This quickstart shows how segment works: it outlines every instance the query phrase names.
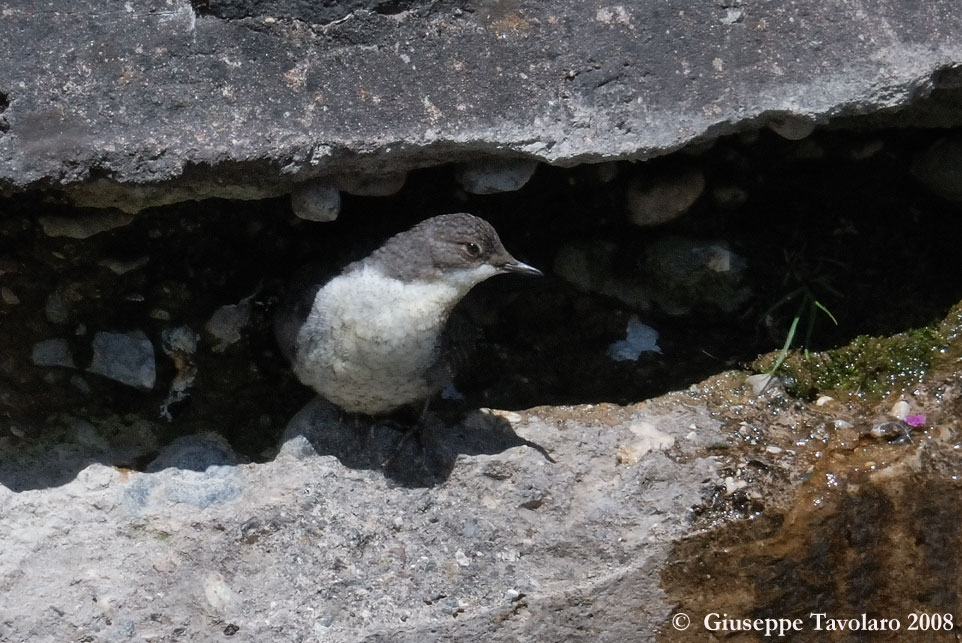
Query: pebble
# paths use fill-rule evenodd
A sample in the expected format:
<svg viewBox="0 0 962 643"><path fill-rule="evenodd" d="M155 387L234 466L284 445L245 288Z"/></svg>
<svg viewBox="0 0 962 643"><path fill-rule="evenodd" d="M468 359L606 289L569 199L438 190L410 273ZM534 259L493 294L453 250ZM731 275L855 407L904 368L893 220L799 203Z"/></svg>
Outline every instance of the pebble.
<svg viewBox="0 0 962 643"><path fill-rule="evenodd" d="M98 213L80 217L53 217L41 216L39 220L45 234L51 237L64 237L76 239L86 239L100 233L128 225L132 221L133 217L115 210L105 210Z"/></svg>
<svg viewBox="0 0 962 643"><path fill-rule="evenodd" d="M730 495L737 491L746 487L748 483L744 480L737 480L731 476L727 476L724 481L726 490L726 495Z"/></svg>
<svg viewBox="0 0 962 643"><path fill-rule="evenodd" d="M155 357L153 345L144 332L139 330L127 333L101 332L96 333L92 341L93 355L92 362L87 371L133 387L148 390L154 387L156 379Z"/></svg>
<svg viewBox="0 0 962 643"><path fill-rule="evenodd" d="M690 209L703 193L706 185L704 174L698 169L689 168L660 176L651 181L638 181L627 190L628 220L639 226L649 226L662 224L680 217Z"/></svg>
<svg viewBox="0 0 962 643"><path fill-rule="evenodd" d="M796 116L787 116L770 119L767 124L768 128L780 136L788 140L800 140L809 136L815 129L815 122L811 118Z"/></svg>
<svg viewBox="0 0 962 643"><path fill-rule="evenodd" d="M215 311L205 326L206 331L218 341L213 347L214 352L223 352L231 345L239 341L242 337L241 332L250 322L251 308L249 301L245 299L238 303L222 306Z"/></svg>
<svg viewBox="0 0 962 643"><path fill-rule="evenodd" d="M34 364L38 366L75 368L75 365L70 347L67 341L61 338L55 338L38 342L33 346L32 353L32 360Z"/></svg>
<svg viewBox="0 0 962 643"><path fill-rule="evenodd" d="M172 357L177 354L188 357L196 353L199 337L189 326L180 326L172 329L167 329L162 332L162 347L165 353Z"/></svg>
<svg viewBox="0 0 962 643"><path fill-rule="evenodd" d="M521 189L530 179L539 165L536 161L520 159L489 159L483 161L479 161L461 166L456 175L457 179L466 192L480 195L514 191Z"/></svg>
<svg viewBox="0 0 962 643"><path fill-rule="evenodd" d="M106 268L117 275L122 275L141 268L147 265L149 258L145 256L132 261L125 261L109 258L98 261L98 265Z"/></svg>
<svg viewBox="0 0 962 643"><path fill-rule="evenodd" d="M892 407L889 413L889 415L899 420L903 420L911 414L911 405L905 400L898 400Z"/></svg>
<svg viewBox="0 0 962 643"><path fill-rule="evenodd" d="M302 219L318 222L327 222L335 220L339 214L341 202L340 192L335 184L328 178L303 183L294 187L291 194L291 206L295 215Z"/></svg>
<svg viewBox="0 0 962 643"><path fill-rule="evenodd" d="M627 321L626 339L614 342L608 348L608 356L615 361L636 361L643 352L652 352L661 353L661 349L657 343L659 334L657 330L641 322L635 314Z"/></svg>
<svg viewBox="0 0 962 643"><path fill-rule="evenodd" d="M911 440L910 431L911 433L911 427L901 421L885 421L874 424L869 433L874 437L901 442Z"/></svg>
<svg viewBox="0 0 962 643"><path fill-rule="evenodd" d="M635 421L629 427L630 432L638 439L632 443L621 445L616 454L616 461L622 464L635 464L648 454L657 450L666 450L672 447L675 442L674 437L660 430L650 422L644 421Z"/></svg>
<svg viewBox="0 0 962 643"><path fill-rule="evenodd" d="M407 175L403 173L367 174L352 173L337 175L336 180L337 185L342 191L356 196L375 197L390 196L400 191L406 181Z"/></svg>
<svg viewBox="0 0 962 643"><path fill-rule="evenodd" d="M752 374L746 378L746 382L751 386L753 391L756 396L760 395L767 390L777 390L781 392L782 388L780 379L768 373Z"/></svg>
<svg viewBox="0 0 962 643"><path fill-rule="evenodd" d="M15 294L13 290L5 286L0 288L0 298L5 304L10 305L18 305L20 301L19 297Z"/></svg>

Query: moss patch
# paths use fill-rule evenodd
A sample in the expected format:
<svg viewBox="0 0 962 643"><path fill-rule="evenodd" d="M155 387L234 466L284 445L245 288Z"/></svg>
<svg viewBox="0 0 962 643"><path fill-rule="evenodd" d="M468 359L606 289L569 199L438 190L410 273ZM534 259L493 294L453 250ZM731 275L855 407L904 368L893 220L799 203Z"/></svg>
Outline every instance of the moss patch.
<svg viewBox="0 0 962 643"><path fill-rule="evenodd" d="M962 355L962 302L953 307L943 321L936 326L915 329L888 337L859 336L846 346L822 352L792 351L777 371L792 395L808 399L822 393L837 396L855 396L876 400L902 389L916 385L932 370L951 365ZM779 353L773 352L760 357L751 366L759 372L768 372L775 366Z"/></svg>

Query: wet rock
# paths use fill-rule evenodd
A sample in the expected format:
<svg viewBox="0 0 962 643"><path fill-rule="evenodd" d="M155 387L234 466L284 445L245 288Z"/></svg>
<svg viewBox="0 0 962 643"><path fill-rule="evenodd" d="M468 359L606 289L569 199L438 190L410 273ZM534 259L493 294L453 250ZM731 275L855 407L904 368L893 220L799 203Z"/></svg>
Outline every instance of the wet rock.
<svg viewBox="0 0 962 643"><path fill-rule="evenodd" d="M694 310L708 310L715 309L730 313L735 311L750 298L751 290L745 285L746 262L723 241L708 241L676 236L671 236L656 241L646 248L644 274L654 301L668 314L686 314Z"/></svg>
<svg viewBox="0 0 962 643"><path fill-rule="evenodd" d="M529 181L537 168L537 161L518 159L489 159L464 165L458 170L456 177L461 186L469 193L482 195L519 190Z"/></svg>
<svg viewBox="0 0 962 643"><path fill-rule="evenodd" d="M336 177L337 186L346 193L358 196L381 197L393 195L400 191L405 183L407 177L406 173L363 174L353 173L341 174Z"/></svg>
<svg viewBox="0 0 962 643"><path fill-rule="evenodd" d="M245 299L238 303L222 306L215 311L205 326L206 331L212 335L217 342L212 349L216 352L223 352L231 345L239 341L242 337L241 332L250 323L251 307L249 299Z"/></svg>
<svg viewBox="0 0 962 643"><path fill-rule="evenodd" d="M133 387L148 390L154 387L156 377L154 349L152 343L142 330L127 333L97 332L92 340L93 357L92 362L87 371Z"/></svg>
<svg viewBox="0 0 962 643"><path fill-rule="evenodd" d="M920 182L934 192L946 199L962 203L962 138L957 137L951 138L946 137L936 142L915 157L912 167L912 174Z"/></svg>
<svg viewBox="0 0 962 643"><path fill-rule="evenodd" d="M706 184L704 174L697 168L687 168L668 172L636 181L627 191L628 219L636 225L645 226L659 225L675 219L686 213L702 194Z"/></svg>
<svg viewBox="0 0 962 643"><path fill-rule="evenodd" d="M884 439L893 443L904 444L911 442L911 435L912 427L901 420L895 421L888 420L880 422L874 424L869 431L869 435L875 438Z"/></svg>
<svg viewBox="0 0 962 643"><path fill-rule="evenodd" d="M657 343L659 332L653 328L641 322L637 316L633 315L628 322L626 332L626 339L615 342L609 346L608 353L611 358L616 361L633 361L638 359L642 353L647 352L661 353L661 349Z"/></svg>
<svg viewBox="0 0 962 643"><path fill-rule="evenodd" d="M340 192L333 182L327 179L322 179L303 183L295 187L291 194L291 207L295 215L306 220L318 222L327 222L335 220L339 214L341 203Z"/></svg>
<svg viewBox="0 0 962 643"><path fill-rule="evenodd" d="M132 216L115 211L106 210L102 212L74 217L60 217L46 216L38 217L45 234L51 237L64 237L76 239L86 239L100 233L128 225L132 220Z"/></svg>
<svg viewBox="0 0 962 643"><path fill-rule="evenodd" d="M75 364L69 344L65 339L59 338L55 338L42 341L35 344L32 349L31 359L35 365L48 367L53 366L58 367L75 368Z"/></svg>

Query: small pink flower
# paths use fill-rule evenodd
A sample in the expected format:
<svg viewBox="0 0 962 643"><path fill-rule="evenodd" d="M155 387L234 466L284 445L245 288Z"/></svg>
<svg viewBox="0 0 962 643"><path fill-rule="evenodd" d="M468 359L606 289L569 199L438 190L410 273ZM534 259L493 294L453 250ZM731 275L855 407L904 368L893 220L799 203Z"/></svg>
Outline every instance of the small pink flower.
<svg viewBox="0 0 962 643"><path fill-rule="evenodd" d="M911 415L904 418L904 422L910 426L915 427L919 427L924 425L926 421L926 417L923 413L918 415Z"/></svg>

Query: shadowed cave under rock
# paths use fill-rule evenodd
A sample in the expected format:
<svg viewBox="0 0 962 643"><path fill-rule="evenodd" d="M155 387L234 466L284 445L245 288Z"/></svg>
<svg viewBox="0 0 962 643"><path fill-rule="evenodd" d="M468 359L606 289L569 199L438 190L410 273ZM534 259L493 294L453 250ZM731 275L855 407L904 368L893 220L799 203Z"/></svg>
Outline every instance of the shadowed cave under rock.
<svg viewBox="0 0 962 643"><path fill-rule="evenodd" d="M25 451L76 439L76 419L110 418L119 435L88 439L131 441L130 432L150 436L115 465L142 469L165 444L182 435L215 430L245 457L255 461L271 458L287 422L313 395L295 380L273 344L270 316L289 276L301 265L315 260L334 270L378 246L384 238L430 215L464 210L492 221L510 252L547 272L546 279L496 278L474 289L461 308L484 333L456 386L462 398L437 404L452 417L479 406L503 409L604 402L627 404L678 390L727 369L747 366L760 354L780 349L799 301L778 303L802 287L839 322L817 313L807 346L815 351L846 344L858 335L888 335L937 322L962 295L956 272L961 206L926 189L918 169L933 148L959 139L957 131L933 129L821 129L801 141L784 140L766 129L727 137L646 162L586 165L565 169L542 166L520 191L480 196L459 189L452 165L414 171L398 194L379 198L345 196L339 218L331 223L304 222L292 215L287 198L244 202L208 200L146 210L126 224L83 239L51 235L66 221L103 218L105 211L77 209L35 193L0 201L0 258L5 299L0 305L0 413L7 419L3 445ZM147 391L89 373L96 333L142 333L152 344L157 382ZM695 201L681 217L660 225L641 227L630 222L637 195L692 171L704 179ZM722 243L726 267L695 266L695 283L678 279L690 266L657 259L665 248L697 246ZM638 321L656 331L659 351L641 352L637 359L612 360L611 348ZM590 270L588 281L617 285L585 292L558 274Z"/></svg>

